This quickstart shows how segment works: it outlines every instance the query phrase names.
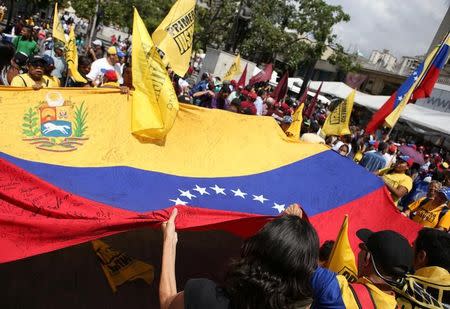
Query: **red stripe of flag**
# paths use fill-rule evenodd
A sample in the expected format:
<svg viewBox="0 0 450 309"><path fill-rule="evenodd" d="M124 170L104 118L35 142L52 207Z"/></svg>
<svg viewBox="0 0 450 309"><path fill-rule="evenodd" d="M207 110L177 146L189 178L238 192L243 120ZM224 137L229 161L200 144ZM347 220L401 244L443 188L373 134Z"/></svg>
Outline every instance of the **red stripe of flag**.
<svg viewBox="0 0 450 309"><path fill-rule="evenodd" d="M391 113L392 113L395 108L394 106L397 96L397 91L395 91L388 100L373 116L366 128L366 133L372 134L370 133L372 133L379 127L384 123L386 117Z"/></svg>

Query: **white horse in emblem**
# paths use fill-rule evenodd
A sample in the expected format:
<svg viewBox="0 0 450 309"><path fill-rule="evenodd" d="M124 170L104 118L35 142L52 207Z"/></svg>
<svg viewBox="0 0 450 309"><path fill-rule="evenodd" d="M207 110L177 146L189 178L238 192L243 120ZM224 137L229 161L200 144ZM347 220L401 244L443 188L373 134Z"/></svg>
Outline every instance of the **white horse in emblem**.
<svg viewBox="0 0 450 309"><path fill-rule="evenodd" d="M58 131L65 135L68 135L69 133L70 132L66 131L70 129L70 127L66 125L56 125L52 123L44 123L43 126L44 127L43 134L46 134L54 131Z"/></svg>

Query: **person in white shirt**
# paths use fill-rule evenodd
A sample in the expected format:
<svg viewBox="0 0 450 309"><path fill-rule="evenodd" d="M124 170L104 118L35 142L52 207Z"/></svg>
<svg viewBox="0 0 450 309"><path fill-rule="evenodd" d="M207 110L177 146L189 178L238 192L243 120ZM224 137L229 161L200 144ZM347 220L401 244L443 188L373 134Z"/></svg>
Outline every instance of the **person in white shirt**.
<svg viewBox="0 0 450 309"><path fill-rule="evenodd" d="M263 106L264 100L265 100L267 95L265 91L261 89L257 91L257 96L254 102L253 102L256 108L257 113L255 114L261 116L263 113Z"/></svg>
<svg viewBox="0 0 450 309"><path fill-rule="evenodd" d="M93 81L93 84L97 86L100 84L103 76L106 71L112 71L110 70L116 71L118 78L118 83L123 85L123 79L121 71L121 67L119 61L116 48L112 46L112 47L108 48L107 52L106 57L97 60L92 63L91 67L91 71L86 75L89 80Z"/></svg>

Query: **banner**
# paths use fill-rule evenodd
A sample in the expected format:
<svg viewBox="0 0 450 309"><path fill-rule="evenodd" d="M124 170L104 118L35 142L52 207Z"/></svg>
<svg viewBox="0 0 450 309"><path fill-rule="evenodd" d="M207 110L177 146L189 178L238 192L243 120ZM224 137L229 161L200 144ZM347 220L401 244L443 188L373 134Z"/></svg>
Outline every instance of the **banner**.
<svg viewBox="0 0 450 309"><path fill-rule="evenodd" d="M323 126L322 131L326 136L333 135L339 136L344 135L351 134L349 127L351 113L353 108L354 99L356 91L354 89L346 99L335 108L328 116Z"/></svg>
<svg viewBox="0 0 450 309"><path fill-rule="evenodd" d="M304 103L301 103L301 104L296 110L292 116L292 122L289 127L286 131L286 135L294 140L298 140L300 139L301 131L301 127L303 122L303 118L302 113L304 107Z"/></svg>
<svg viewBox="0 0 450 309"><path fill-rule="evenodd" d="M420 226L397 212L383 181L323 145L292 142L271 117L257 117L181 104L177 119L163 144L143 143L131 133L132 113L135 92L124 96L118 89L70 88L32 90L27 88L0 87L0 263L40 254L137 228L148 227L157 229L169 216L174 206L178 207L177 230L220 229L247 238L294 202L301 204L322 239L335 239L345 213L354 218L349 229L349 241L356 251L359 242L354 233L360 227L374 230L389 229L398 231L413 241Z"/></svg>
<svg viewBox="0 0 450 309"><path fill-rule="evenodd" d="M132 42L133 47L132 52L132 63L133 85L135 89L133 97L132 120L131 127L132 133L143 141L163 141L173 125L179 109L179 105L177 97L170 78L155 46L145 26L136 9L134 9L134 16Z"/></svg>
<svg viewBox="0 0 450 309"><path fill-rule="evenodd" d="M350 282L355 282L358 278L358 273L356 265L356 261L354 253L350 245L348 234L348 215L345 215L345 217L338 235L329 258L327 268L336 273L342 275Z"/></svg>
<svg viewBox="0 0 450 309"><path fill-rule="evenodd" d="M157 47L165 53L164 60L168 62L170 66L176 74L182 77L185 75L189 67L192 50L192 45L194 29L195 13L196 0L177 0L163 21L153 33L152 38Z"/></svg>
<svg viewBox="0 0 450 309"><path fill-rule="evenodd" d="M78 55L76 43L76 39L74 31L74 26L72 26L70 30L69 36L69 40L66 43L66 55L65 53L66 60L68 67L69 76L72 77L74 81L83 83L87 83L86 79L82 77L78 70Z"/></svg>
<svg viewBox="0 0 450 309"><path fill-rule="evenodd" d="M265 82L270 80L272 75L273 70L273 66L272 63L270 63L265 66L264 70L261 71L257 74L250 78L249 85L253 85L260 82Z"/></svg>
<svg viewBox="0 0 450 309"><path fill-rule="evenodd" d="M246 84L247 72L248 65L247 63L242 74L237 84L239 86L237 87L241 87L244 88Z"/></svg>
<svg viewBox="0 0 450 309"><path fill-rule="evenodd" d="M66 39L63 28L60 21L58 11L58 4L59 3L55 2L54 14L53 23L52 34L53 38L55 38L65 43L66 41Z"/></svg>
<svg viewBox="0 0 450 309"><path fill-rule="evenodd" d="M275 101L280 102L286 96L288 89L288 78L289 74L288 71L286 71L281 78L273 92L272 91L271 97L275 99Z"/></svg>
<svg viewBox="0 0 450 309"><path fill-rule="evenodd" d="M128 281L133 281L139 279L143 279L148 284L152 284L154 277L154 267L151 265L131 257L124 253L112 248L101 240L94 240L92 243L93 248L100 260L102 269L114 293L117 292L117 287Z"/></svg>
<svg viewBox="0 0 450 309"><path fill-rule="evenodd" d="M304 116L309 119L313 115L318 101L318 97L321 91L321 90L323 83L322 81L321 83L315 94L315 95L311 101L308 105L304 112ZM307 88L305 91L305 93L307 93L308 87Z"/></svg>
<svg viewBox="0 0 450 309"><path fill-rule="evenodd" d="M235 60L226 73L223 78L224 81L228 81L232 80L234 76L241 72L240 55L238 54L235 59Z"/></svg>

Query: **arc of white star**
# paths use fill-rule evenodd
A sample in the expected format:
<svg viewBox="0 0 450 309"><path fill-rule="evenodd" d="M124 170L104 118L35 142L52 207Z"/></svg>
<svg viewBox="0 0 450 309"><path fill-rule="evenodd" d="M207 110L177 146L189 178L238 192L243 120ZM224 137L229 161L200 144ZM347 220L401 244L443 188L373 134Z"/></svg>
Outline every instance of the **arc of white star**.
<svg viewBox="0 0 450 309"><path fill-rule="evenodd" d="M279 213L283 212L285 209L285 204L280 204L274 203L274 206L271 208L277 209Z"/></svg>
<svg viewBox="0 0 450 309"><path fill-rule="evenodd" d="M267 201L269 200L262 195L253 195L253 200L258 201L262 203L265 203L263 202Z"/></svg>
<svg viewBox="0 0 450 309"><path fill-rule="evenodd" d="M215 194L219 194L226 195L225 191L224 193L225 189L226 188L222 188L216 185L213 187L211 187L209 188L213 190L217 193Z"/></svg>
<svg viewBox="0 0 450 309"><path fill-rule="evenodd" d="M244 199L245 199L245 195L247 195L247 193L243 192L238 188L237 190L231 190L234 194L235 197L238 196Z"/></svg>
<svg viewBox="0 0 450 309"><path fill-rule="evenodd" d="M415 76L414 79L414 81L417 81L418 77L419 76Z"/></svg>
<svg viewBox="0 0 450 309"><path fill-rule="evenodd" d="M177 190L181 193L180 196L185 197L186 197L190 200L192 200L192 198L196 198L196 196L192 194L191 194L189 190L184 191L180 189Z"/></svg>
<svg viewBox="0 0 450 309"><path fill-rule="evenodd" d="M403 98L403 96L399 96L398 99L400 102Z"/></svg>
<svg viewBox="0 0 450 309"><path fill-rule="evenodd" d="M188 202L186 202L178 198L176 200L172 199L170 199L168 200L174 203L174 205L187 205Z"/></svg>
<svg viewBox="0 0 450 309"><path fill-rule="evenodd" d="M207 194L205 195L210 195L210 193L206 191L206 187L203 187L203 188L197 185L195 186L197 187L192 190L199 192L198 193L202 195Z"/></svg>

